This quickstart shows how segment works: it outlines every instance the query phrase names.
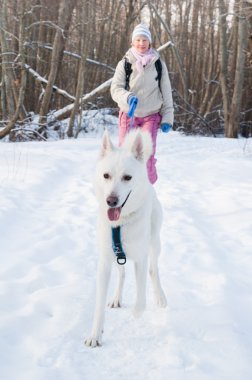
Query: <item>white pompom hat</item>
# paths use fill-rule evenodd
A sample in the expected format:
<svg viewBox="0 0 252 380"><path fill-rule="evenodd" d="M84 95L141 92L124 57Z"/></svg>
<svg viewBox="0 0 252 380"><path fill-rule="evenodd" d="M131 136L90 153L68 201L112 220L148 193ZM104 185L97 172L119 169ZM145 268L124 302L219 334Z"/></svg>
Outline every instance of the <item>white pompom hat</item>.
<svg viewBox="0 0 252 380"><path fill-rule="evenodd" d="M132 42L136 37L141 36L147 37L150 43L152 42L151 33L147 25L140 23L142 24L138 24L134 29L132 35Z"/></svg>

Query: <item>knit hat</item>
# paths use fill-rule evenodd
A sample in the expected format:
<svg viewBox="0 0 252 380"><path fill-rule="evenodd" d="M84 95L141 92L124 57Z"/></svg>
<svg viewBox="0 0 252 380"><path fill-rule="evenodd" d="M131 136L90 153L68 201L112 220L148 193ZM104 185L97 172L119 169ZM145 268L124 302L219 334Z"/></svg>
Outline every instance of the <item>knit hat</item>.
<svg viewBox="0 0 252 380"><path fill-rule="evenodd" d="M142 36L147 37L150 43L152 42L151 33L147 25L140 23L142 24L138 24L134 29L132 35L132 41L138 36Z"/></svg>

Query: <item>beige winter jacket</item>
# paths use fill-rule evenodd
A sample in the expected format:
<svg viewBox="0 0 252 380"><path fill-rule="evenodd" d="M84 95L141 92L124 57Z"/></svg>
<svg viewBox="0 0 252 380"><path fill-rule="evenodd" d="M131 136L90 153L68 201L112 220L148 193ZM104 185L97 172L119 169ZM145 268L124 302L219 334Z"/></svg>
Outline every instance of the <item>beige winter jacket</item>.
<svg viewBox="0 0 252 380"><path fill-rule="evenodd" d="M138 99L138 103L135 112L135 117L144 117L159 112L162 117L161 123L168 123L173 124L174 116L174 112L171 87L167 68L165 62L161 60L162 64L161 91L160 91L157 80L154 79L157 77L157 71L155 66L155 62L159 57L158 51L154 50L155 58L148 64L146 66L143 73L138 73L136 67L136 59L129 49L125 56L132 65L132 72L130 76L129 87L130 87L129 91L125 90L126 78L124 65L125 61L124 57L118 64L111 85L111 95L113 99L118 105L121 111L128 112L129 106L127 102L129 95L135 95Z"/></svg>

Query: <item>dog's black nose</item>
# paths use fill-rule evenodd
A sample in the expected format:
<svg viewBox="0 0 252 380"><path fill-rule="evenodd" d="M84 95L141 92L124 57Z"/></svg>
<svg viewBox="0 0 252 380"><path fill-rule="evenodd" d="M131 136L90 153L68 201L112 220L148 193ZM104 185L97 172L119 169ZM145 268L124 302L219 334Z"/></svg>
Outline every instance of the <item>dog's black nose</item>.
<svg viewBox="0 0 252 380"><path fill-rule="evenodd" d="M116 207L116 206L118 203L118 197L115 195L111 195L107 197L107 200L106 200L109 207Z"/></svg>

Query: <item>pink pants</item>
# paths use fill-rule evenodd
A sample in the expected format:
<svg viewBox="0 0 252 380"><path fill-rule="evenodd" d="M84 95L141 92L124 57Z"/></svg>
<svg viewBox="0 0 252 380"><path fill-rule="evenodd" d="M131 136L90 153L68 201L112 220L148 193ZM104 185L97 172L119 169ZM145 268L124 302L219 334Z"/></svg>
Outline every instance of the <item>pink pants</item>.
<svg viewBox="0 0 252 380"><path fill-rule="evenodd" d="M145 131L149 131L151 135L153 144L153 153L150 157L147 163L147 167L149 180L153 185L157 181L156 162L155 154L156 150L156 142L158 129L160 125L161 117L159 113L157 113L144 117L134 117L133 128L140 128ZM128 117L126 113L120 111L119 116L119 145L121 145L127 132L129 131L131 118Z"/></svg>

